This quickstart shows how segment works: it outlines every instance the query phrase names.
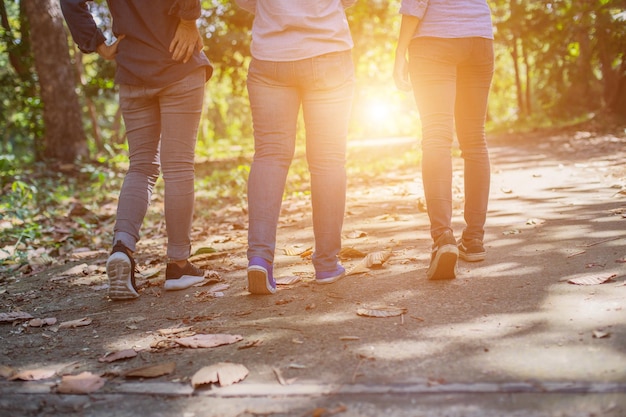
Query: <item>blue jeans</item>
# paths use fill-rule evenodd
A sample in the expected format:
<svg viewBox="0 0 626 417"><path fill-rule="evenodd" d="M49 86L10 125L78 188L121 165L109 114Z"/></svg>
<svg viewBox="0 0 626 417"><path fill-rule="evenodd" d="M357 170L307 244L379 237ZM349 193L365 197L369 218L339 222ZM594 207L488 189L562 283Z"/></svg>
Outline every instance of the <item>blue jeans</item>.
<svg viewBox="0 0 626 417"><path fill-rule="evenodd" d="M345 208L346 182L345 160L347 135L354 88L354 70L350 51L327 54L308 59L285 62L264 61L253 59L250 65L247 82L254 128L255 151L248 182L249 225L247 258L261 257L273 263L276 241L276 232L287 175L295 150L298 113L302 107L306 133L306 154L311 180L312 210L315 245L313 264L316 272L334 271L337 266Z"/></svg>
<svg viewBox="0 0 626 417"><path fill-rule="evenodd" d="M464 216L466 224L462 238L483 240L488 203L490 184L490 164L484 128L490 87L494 70L494 54L491 40L482 38L462 38L454 39L432 38L415 38L409 48L409 64L411 80L422 125L422 149L423 153L422 170L425 196L431 227L431 236L436 240L445 230L451 230L452 204L452 169L451 148L456 123L456 132L464 164L464 191L465 195Z"/></svg>
<svg viewBox="0 0 626 417"><path fill-rule="evenodd" d="M150 88L132 85L120 85L120 104L127 132L130 164L120 193L114 232L114 242L120 241L133 251L140 236L140 229L147 210L156 181L162 169L165 188L164 193L165 217L168 238L167 255L171 260L184 260L190 256L191 244L190 236L195 199L194 188L194 159L198 128L203 105L205 77L204 68L195 71L179 81L161 88Z"/></svg>

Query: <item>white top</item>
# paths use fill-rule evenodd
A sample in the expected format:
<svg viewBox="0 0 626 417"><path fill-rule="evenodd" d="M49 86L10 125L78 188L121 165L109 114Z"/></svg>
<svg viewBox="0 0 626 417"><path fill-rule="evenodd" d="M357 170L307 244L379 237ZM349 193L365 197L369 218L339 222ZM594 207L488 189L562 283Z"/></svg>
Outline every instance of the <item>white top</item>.
<svg viewBox="0 0 626 417"><path fill-rule="evenodd" d="M490 9L486 0L402 0L401 4L400 13L417 17L421 21L413 37L465 38L463 37L480 37L493 39L493 30Z"/></svg>
<svg viewBox="0 0 626 417"><path fill-rule="evenodd" d="M348 50L354 47L344 9L354 4L358 0L235 0L239 6L255 15L252 30L251 54L255 59L270 61L291 61L309 58L328 53Z"/></svg>

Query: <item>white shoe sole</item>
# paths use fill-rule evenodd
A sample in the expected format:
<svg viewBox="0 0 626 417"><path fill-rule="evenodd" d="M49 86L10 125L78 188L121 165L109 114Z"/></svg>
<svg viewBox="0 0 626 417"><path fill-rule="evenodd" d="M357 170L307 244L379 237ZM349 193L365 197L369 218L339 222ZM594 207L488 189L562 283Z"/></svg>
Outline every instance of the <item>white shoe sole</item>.
<svg viewBox="0 0 626 417"><path fill-rule="evenodd" d="M139 295L132 285L131 277L133 272L131 262L127 255L122 252L114 252L108 259L106 265L106 271L109 281L109 287L108 296L113 300L124 300L137 298Z"/></svg>
<svg viewBox="0 0 626 417"><path fill-rule="evenodd" d="M457 274L457 262L459 255L458 248L454 245L444 245L438 249L434 259L432 261L427 272L427 278L431 280L438 280L455 279Z"/></svg>
<svg viewBox="0 0 626 417"><path fill-rule="evenodd" d="M166 280L164 285L164 289L169 291L180 290L188 288L204 281L204 276L184 275L177 279Z"/></svg>
<svg viewBox="0 0 626 417"><path fill-rule="evenodd" d="M263 295L274 294L277 290L271 286L269 282L266 269L260 266L252 265L247 268L248 286L248 291L252 294Z"/></svg>

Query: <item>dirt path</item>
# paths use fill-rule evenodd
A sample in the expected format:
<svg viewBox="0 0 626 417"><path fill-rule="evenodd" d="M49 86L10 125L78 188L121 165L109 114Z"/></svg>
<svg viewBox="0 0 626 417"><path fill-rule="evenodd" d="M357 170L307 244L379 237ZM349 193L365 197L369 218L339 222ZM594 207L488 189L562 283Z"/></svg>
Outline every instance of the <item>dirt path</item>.
<svg viewBox="0 0 626 417"><path fill-rule="evenodd" d="M214 271L215 283L178 292L162 292L149 248L162 249L160 239L142 241L145 255L137 260L143 272L141 298L130 302L113 302L106 300L105 253L27 276L9 278L0 293L1 312L23 311L37 318L57 318L57 324L30 328L25 320L0 325L0 363L14 371L54 370L53 376L35 382L0 381L0 413L20 413L25 416L67 414L98 416L143 410L147 415L286 415L415 415L415 398L421 398L419 411L431 416L444 400L451 404L445 415L483 416L494 415L564 415L626 415L626 133L561 132L509 136L492 139L492 199L486 241L488 260L477 264L460 263L460 277L452 282L429 282L425 278L430 246L426 216L420 204L421 186L417 169L389 170L388 175L350 188L344 235L347 268L357 267L363 254L379 252L389 256L382 266L351 275L332 286L315 286L310 260L297 254L311 246L312 231L305 198L286 201L279 232L279 246L290 250L277 254L277 277L297 279L270 297L249 296L245 288L245 241L245 214L226 209L215 220L215 230L197 230L197 239L218 251L198 257L197 262ZM193 391L190 378L202 367L222 362L243 364L249 372L245 380L228 387L202 387ZM61 375L89 372L106 378L105 386L89 397L55 395ZM237 342L216 347L194 349L181 346L175 339L192 334L228 334L242 337ZM131 378L125 375L133 369L174 362L175 370L155 378ZM381 309L402 309L403 315L374 319L356 313ZM133 348L138 356L108 363L99 361L106 354ZM455 215L457 235L463 227L460 194ZM602 285L573 285L569 279L606 280ZM592 391L598 395L585 402L569 394ZM70 266L85 264L89 273L67 274ZM64 328L58 323L82 319L84 326ZM393 149L400 154L412 145L398 142ZM505 393L528 393L524 400ZM460 171L454 179L462 189Z"/></svg>

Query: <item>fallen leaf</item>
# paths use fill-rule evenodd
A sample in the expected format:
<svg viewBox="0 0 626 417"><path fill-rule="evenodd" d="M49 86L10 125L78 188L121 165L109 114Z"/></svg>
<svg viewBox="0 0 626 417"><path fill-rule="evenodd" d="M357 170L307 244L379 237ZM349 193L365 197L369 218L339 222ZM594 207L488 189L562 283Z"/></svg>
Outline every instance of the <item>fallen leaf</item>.
<svg viewBox="0 0 626 417"><path fill-rule="evenodd" d="M593 338L607 338L611 335L609 334L611 333L603 331L599 330L594 330L592 334Z"/></svg>
<svg viewBox="0 0 626 417"><path fill-rule="evenodd" d="M191 380L192 386L195 388L202 385L215 383L219 383L222 387L231 385L244 379L250 373L244 365L226 362L221 362L216 364L208 366L202 368L194 374Z"/></svg>
<svg viewBox="0 0 626 417"><path fill-rule="evenodd" d="M59 276L63 277L74 276L80 276L84 275L88 268L88 264L84 263L72 267L61 273Z"/></svg>
<svg viewBox="0 0 626 417"><path fill-rule="evenodd" d="M239 350L251 348L261 346L263 343L263 341L258 339L253 341L252 341L238 347Z"/></svg>
<svg viewBox="0 0 626 417"><path fill-rule="evenodd" d="M346 341L353 341L360 340L360 337L356 336L341 336L340 335L339 340Z"/></svg>
<svg viewBox="0 0 626 417"><path fill-rule="evenodd" d="M180 345L191 348L210 348L235 343L244 339L241 335L219 334L198 334L196 335L173 340Z"/></svg>
<svg viewBox="0 0 626 417"><path fill-rule="evenodd" d="M17 372L12 368L11 367L4 365L0 365L0 377L7 379L9 379Z"/></svg>
<svg viewBox="0 0 626 417"><path fill-rule="evenodd" d="M174 371L176 366L175 362L168 362L165 363L136 368L125 373L125 377L138 378L153 378L161 376L170 374Z"/></svg>
<svg viewBox="0 0 626 417"><path fill-rule="evenodd" d="M28 324L29 327L42 327L46 325L49 326L56 324L57 320L56 318L46 318L42 319L40 318L36 318L29 321Z"/></svg>
<svg viewBox="0 0 626 417"><path fill-rule="evenodd" d="M0 313L0 322L12 322L18 320L28 320L34 318L29 313L18 311L14 312L4 313Z"/></svg>
<svg viewBox="0 0 626 417"><path fill-rule="evenodd" d="M52 377L56 374L56 370L52 369L33 369L31 370L19 371L9 378L9 380L37 381L40 380L47 379Z"/></svg>
<svg viewBox="0 0 626 417"><path fill-rule="evenodd" d="M569 279L568 282L572 284L581 285L597 285L612 281L616 274L602 277L600 276L586 276L577 278Z"/></svg>
<svg viewBox="0 0 626 417"><path fill-rule="evenodd" d="M137 356L137 352L133 349L125 349L125 350L114 352L106 355L98 359L99 362L103 362L110 363L119 360L131 358Z"/></svg>
<svg viewBox="0 0 626 417"><path fill-rule="evenodd" d="M191 327L189 326L187 327L172 328L158 329L157 331L160 335L165 336L172 335L184 332L190 331Z"/></svg>
<svg viewBox="0 0 626 417"><path fill-rule="evenodd" d="M198 248L193 255L196 256L196 255L209 254L217 252L218 251L214 248L210 247L200 247L202 248Z"/></svg>
<svg viewBox="0 0 626 417"><path fill-rule="evenodd" d="M273 367L273 371L280 385L290 385L294 382L295 382L297 378L295 378L285 379L282 374L282 373L279 368Z"/></svg>
<svg viewBox="0 0 626 417"><path fill-rule="evenodd" d="M310 251L313 249L310 247L306 247L299 245L293 245L295 246L288 247L283 249L283 253L288 256L299 256L306 252Z"/></svg>
<svg viewBox="0 0 626 417"><path fill-rule="evenodd" d="M339 257L342 259L353 259L365 257L366 255L365 253L354 248L349 247L345 247L340 250Z"/></svg>
<svg viewBox="0 0 626 417"><path fill-rule="evenodd" d="M365 237L367 236L367 233L364 231L356 230L347 234L347 238L355 239Z"/></svg>
<svg viewBox="0 0 626 417"><path fill-rule="evenodd" d="M98 390L104 386L106 379L89 372L83 372L77 375L69 375L63 376L61 381L57 388L57 393L68 394L89 394Z"/></svg>
<svg viewBox="0 0 626 417"><path fill-rule="evenodd" d="M386 261L391 255L391 253L387 251L379 251L370 253L356 265L347 272L346 275L350 275L367 272L373 268L381 268Z"/></svg>
<svg viewBox="0 0 626 417"><path fill-rule="evenodd" d="M276 279L276 284L279 285L291 285L300 281L301 281L301 277L299 276L289 276L285 277L281 277Z"/></svg>
<svg viewBox="0 0 626 417"><path fill-rule="evenodd" d="M83 319L71 320L73 321L62 322L59 326L59 328L73 328L85 326L89 325L92 323L92 319L88 318L81 318Z"/></svg>
<svg viewBox="0 0 626 417"><path fill-rule="evenodd" d="M388 306L380 306L382 307L368 308L359 308L356 313L360 316L382 318L399 316L407 312L407 308Z"/></svg>

